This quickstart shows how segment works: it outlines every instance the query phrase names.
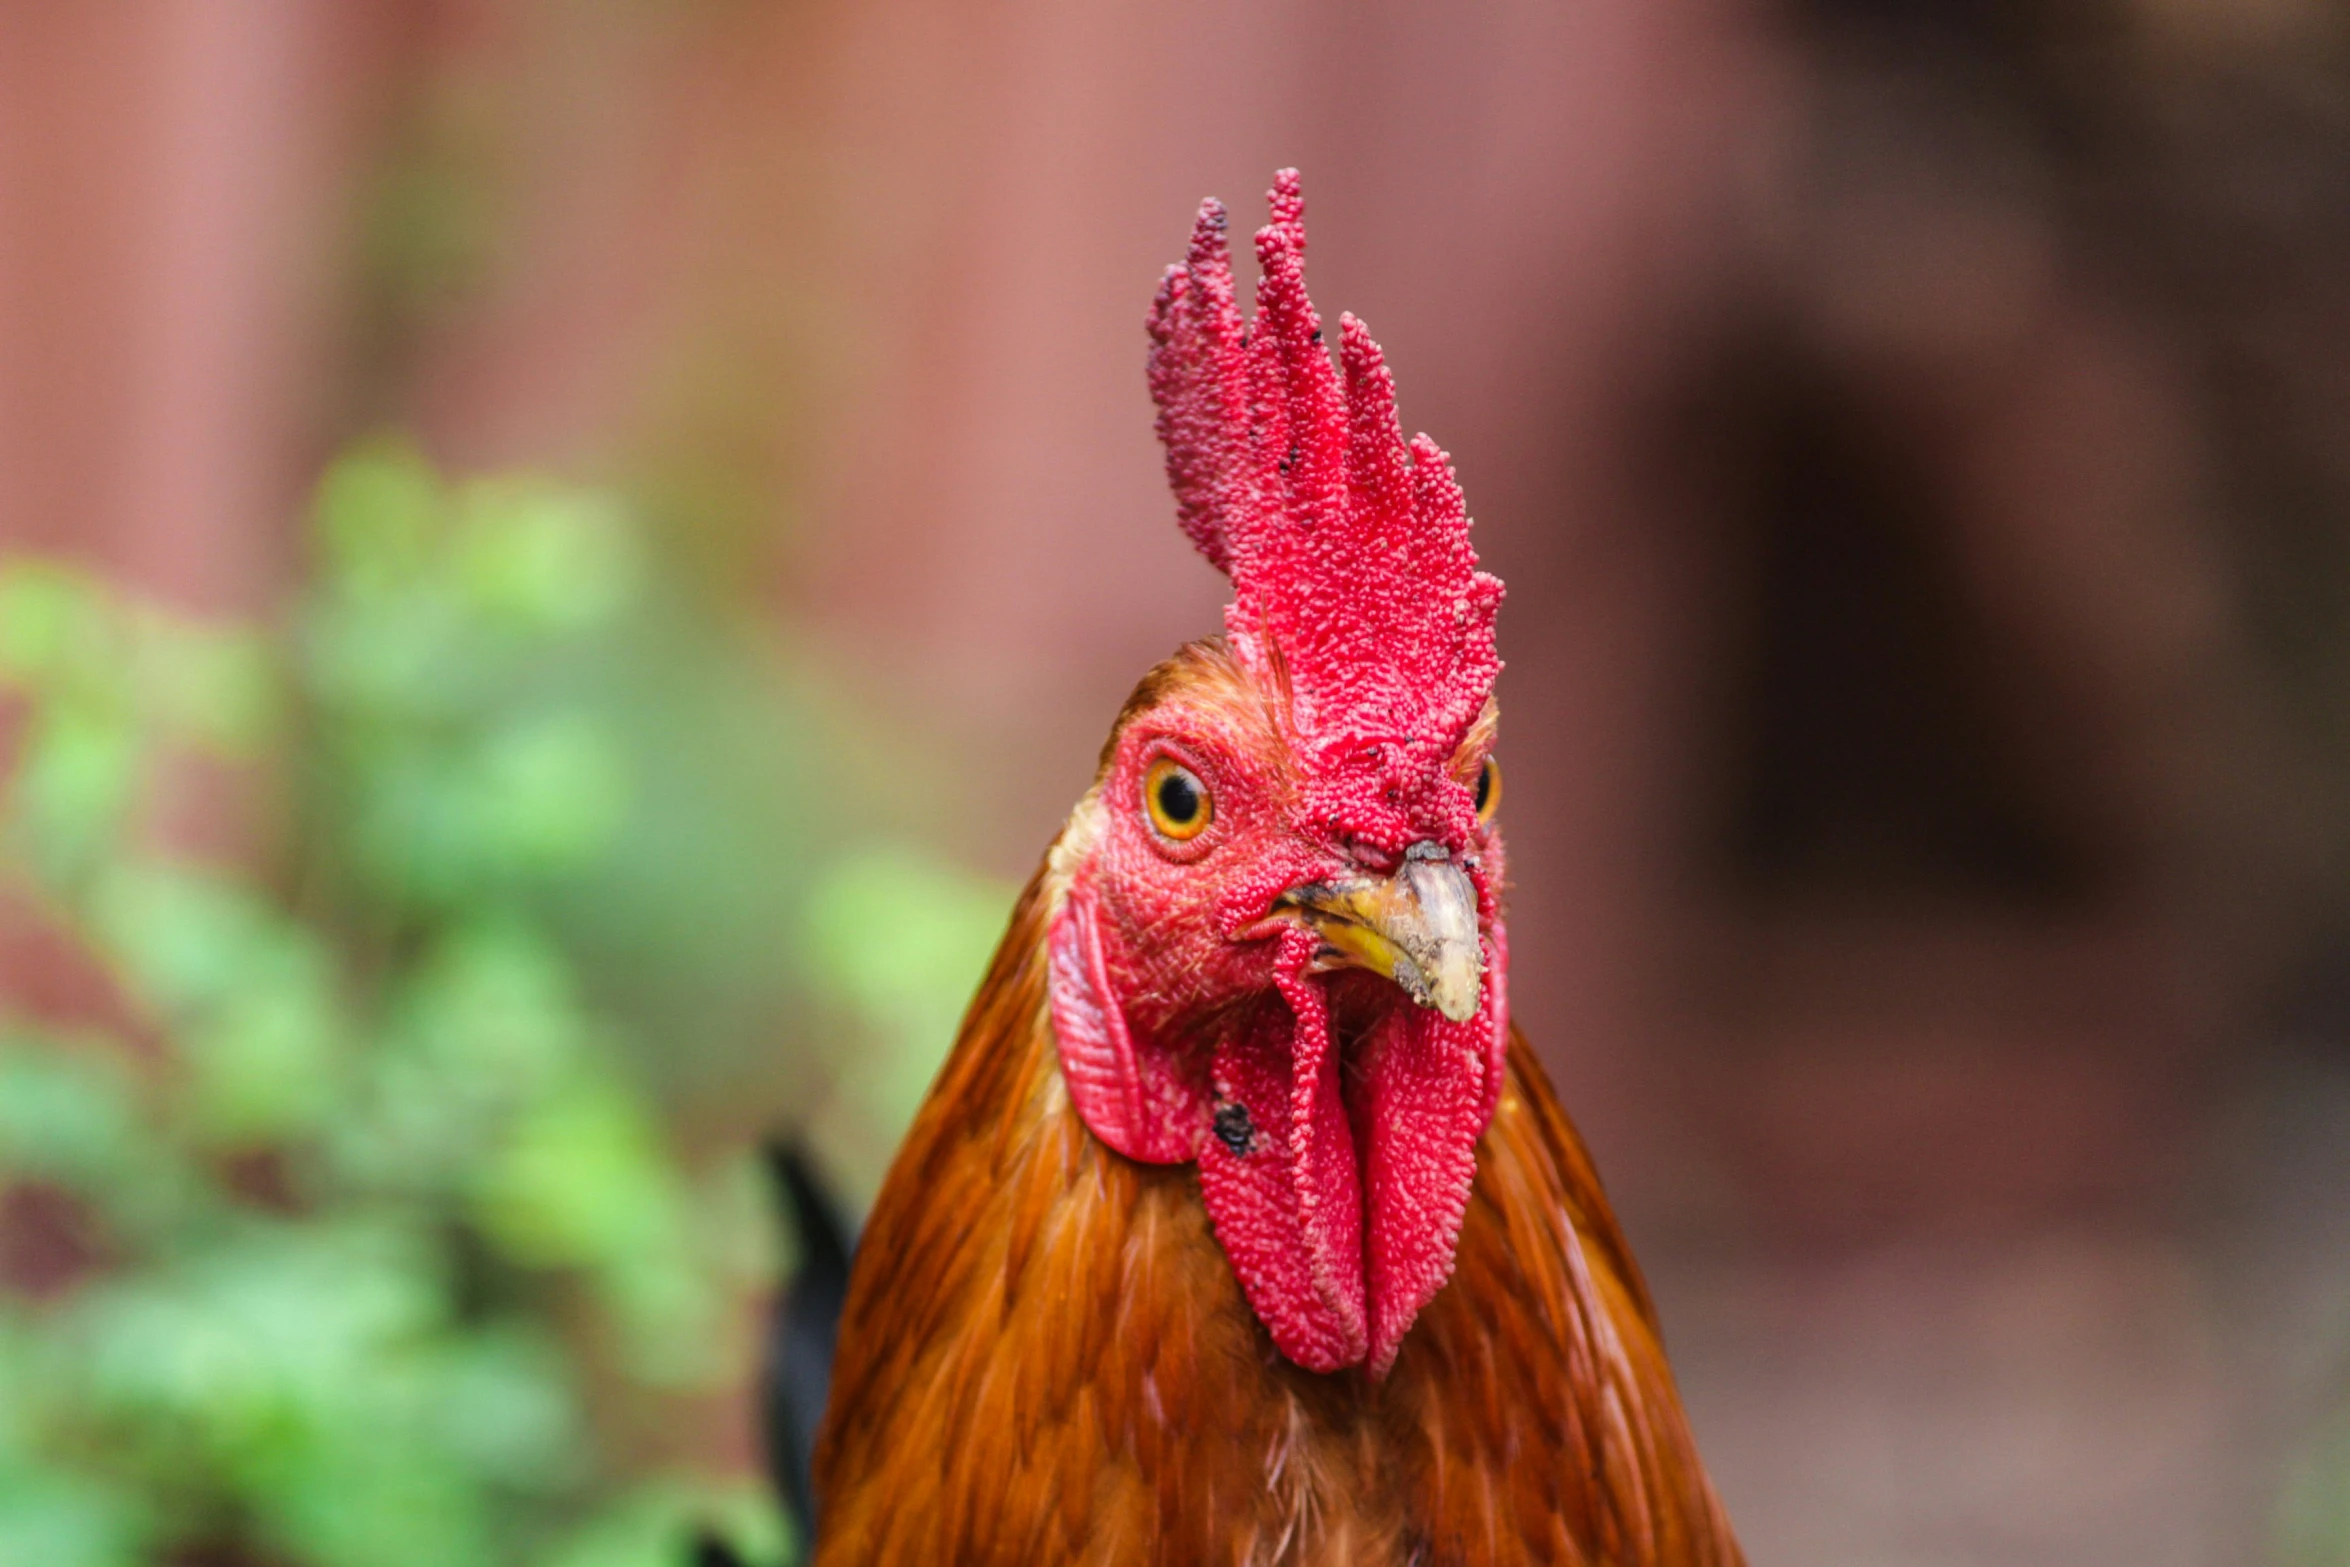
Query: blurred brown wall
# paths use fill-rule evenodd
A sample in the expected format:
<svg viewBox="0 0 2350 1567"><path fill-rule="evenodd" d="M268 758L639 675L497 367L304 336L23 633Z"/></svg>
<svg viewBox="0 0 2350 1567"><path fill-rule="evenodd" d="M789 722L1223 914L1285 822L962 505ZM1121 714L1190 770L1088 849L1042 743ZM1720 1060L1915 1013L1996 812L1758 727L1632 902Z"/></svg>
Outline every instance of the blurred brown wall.
<svg viewBox="0 0 2350 1567"><path fill-rule="evenodd" d="M154 5L80 7L11 0L0 8L0 535L13 544L68 550L107 562L150 586L204 607L256 606L287 567L283 543L325 431L314 414L322 380L332 374L325 334L339 308L338 249L353 131L344 102L352 60L335 10L277 0L158 0Z"/></svg>
<svg viewBox="0 0 2350 1567"><path fill-rule="evenodd" d="M262 604L290 567L303 484L331 442L381 419L415 425L454 464L551 463L647 487L735 482L733 560L822 628L856 691L936 742L935 832L1001 874L1022 875L1085 778L1104 723L1135 673L1214 621L1221 585L1171 530L1139 370L1140 312L1199 195L1222 193L1248 222L1273 166L1307 169L1319 299L1368 317L1399 367L1406 417L1455 449L1489 559L1512 585L1505 634L1522 1013L1617 1169L1699 1126L1727 1170L1804 1182L1836 1213L1881 1181L1896 1214L1933 1193L2074 1191L2116 1176L2178 1085L2120 1067L2188 1055L2212 1005L2158 862L2180 832L2216 611L2182 506L2196 454L2166 368L2094 301L2067 297L2043 214L1981 179L1982 158L1904 152L1895 119L1841 104L1753 18L1716 0L1582 6L1117 8L382 2L345 9L186 0L134 10L11 6L0 105L0 538L91 555L196 605ZM2004 789L2099 871L2068 909L2013 912L1963 886L1789 887L1745 897L1721 846L1768 714L1747 685L1770 615L1835 613L1755 599L1785 519L1755 512L1799 372L1845 410L1801 414L1907 466L1887 484L1920 492L1917 593L1958 605L1939 629L1976 716L1938 725L2009 756L1940 811ZM378 229L447 228L449 259L388 281ZM1880 707L1961 700L1896 666ZM1862 631L1840 659L1898 662L1900 631ZM1927 614L1862 571L1852 592ZM2162 1102L2117 1109L2117 1081Z"/></svg>

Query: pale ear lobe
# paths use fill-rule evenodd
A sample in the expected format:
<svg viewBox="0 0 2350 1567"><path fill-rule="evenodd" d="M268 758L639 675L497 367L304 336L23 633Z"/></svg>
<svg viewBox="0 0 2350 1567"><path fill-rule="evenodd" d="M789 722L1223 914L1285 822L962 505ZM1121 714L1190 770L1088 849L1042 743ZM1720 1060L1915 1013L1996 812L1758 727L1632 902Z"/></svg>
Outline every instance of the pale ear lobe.
<svg viewBox="0 0 2350 1567"><path fill-rule="evenodd" d="M1064 1081L1082 1121L1111 1149L1143 1163L1180 1163L1195 1159L1205 1126L1205 1102L1199 1089L1182 1081L1173 1062L1146 1044L1139 1051L1108 983L1095 900L1080 882L1071 887L1052 919L1049 937L1050 1007Z"/></svg>

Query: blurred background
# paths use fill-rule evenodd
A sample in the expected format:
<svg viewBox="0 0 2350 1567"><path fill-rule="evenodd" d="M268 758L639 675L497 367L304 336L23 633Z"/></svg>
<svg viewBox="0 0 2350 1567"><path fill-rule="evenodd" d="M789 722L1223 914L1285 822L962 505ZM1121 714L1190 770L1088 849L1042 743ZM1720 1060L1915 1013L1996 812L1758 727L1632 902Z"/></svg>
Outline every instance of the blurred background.
<svg viewBox="0 0 2350 1567"><path fill-rule="evenodd" d="M119 7L0 0L0 666L8 779L0 956L0 1559L57 1567L681 1562L697 1530L778 1562L792 1546L759 1482L753 1395L759 1313L792 1262L754 1156L769 1133L804 1135L852 1201L869 1198L1007 911L1141 670L1215 624L1223 586L1173 529L1141 371L1143 308L1206 193L1253 228L1273 167L1305 169L1319 303L1365 315L1397 366L1406 421L1451 447L1508 600L1503 625L1515 1003L1596 1150L1653 1280L1701 1442L1756 1564L2350 1562L2350 14L2326 0L1608 0L1575 4L961 5L945 0L166 0Z"/></svg>

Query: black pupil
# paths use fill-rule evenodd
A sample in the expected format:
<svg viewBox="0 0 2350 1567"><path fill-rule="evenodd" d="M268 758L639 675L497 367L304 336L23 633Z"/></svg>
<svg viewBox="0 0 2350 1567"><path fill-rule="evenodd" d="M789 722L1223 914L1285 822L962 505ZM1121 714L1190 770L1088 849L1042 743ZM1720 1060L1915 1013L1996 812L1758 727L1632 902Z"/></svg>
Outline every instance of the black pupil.
<svg viewBox="0 0 2350 1567"><path fill-rule="evenodd" d="M1494 767L1489 761L1482 765L1476 786L1475 797L1475 809L1481 816L1488 808L1491 796Z"/></svg>
<svg viewBox="0 0 2350 1567"><path fill-rule="evenodd" d="M1201 803L1201 795L1195 780L1185 772L1175 771L1167 774L1158 786L1158 802L1162 813L1170 822L1186 826L1197 817Z"/></svg>

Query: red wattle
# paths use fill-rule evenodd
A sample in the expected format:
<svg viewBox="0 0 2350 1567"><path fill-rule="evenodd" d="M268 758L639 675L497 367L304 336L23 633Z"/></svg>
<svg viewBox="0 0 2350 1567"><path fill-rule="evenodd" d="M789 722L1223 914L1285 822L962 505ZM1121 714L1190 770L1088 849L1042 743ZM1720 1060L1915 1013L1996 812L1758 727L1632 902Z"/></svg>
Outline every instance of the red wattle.
<svg viewBox="0 0 2350 1567"><path fill-rule="evenodd" d="M1488 1029L1480 1017L1455 1025L1429 1009L1397 1007L1362 1042L1352 1099L1367 1199L1365 1262L1370 1310L1369 1370L1383 1378L1418 1312L1448 1280L1475 1168L1475 1145L1490 1117L1486 1099Z"/></svg>
<svg viewBox="0 0 2350 1567"><path fill-rule="evenodd" d="M1302 974L1303 962L1282 962L1277 987L1294 1016L1291 1040L1292 1079L1288 1131L1301 1235L1315 1293L1346 1326L1350 1359L1360 1359L1365 1348L1366 1281L1363 1266L1363 1194L1356 1142L1341 1089L1341 1061L1332 1039L1322 987ZM1309 948L1317 939L1298 929L1283 947Z"/></svg>
<svg viewBox="0 0 2350 1567"><path fill-rule="evenodd" d="M1215 1056L1216 1133L1204 1142L1199 1156L1203 1201L1244 1292L1283 1354L1306 1369L1328 1372L1361 1363L1367 1351L1359 1175L1352 1134L1339 1089L1337 1060L1319 990L1302 975L1316 942L1308 932L1293 929L1282 940L1280 991L1288 1006L1265 1005L1221 1043Z"/></svg>
<svg viewBox="0 0 2350 1567"><path fill-rule="evenodd" d="M1266 1007L1220 1046L1214 1066L1218 1135L1205 1140L1199 1157L1204 1201L1247 1297L1285 1356L1318 1372L1360 1364L1383 1378L1417 1314L1448 1279L1475 1169L1475 1147L1492 1114L1506 1017L1505 957L1491 949L1480 1014L1459 1025L1402 999L1370 1029L1341 1075L1321 982L1307 975L1315 940L1301 929L1285 937L1276 976L1284 1007Z"/></svg>

